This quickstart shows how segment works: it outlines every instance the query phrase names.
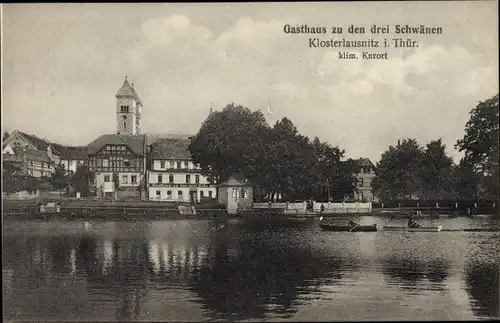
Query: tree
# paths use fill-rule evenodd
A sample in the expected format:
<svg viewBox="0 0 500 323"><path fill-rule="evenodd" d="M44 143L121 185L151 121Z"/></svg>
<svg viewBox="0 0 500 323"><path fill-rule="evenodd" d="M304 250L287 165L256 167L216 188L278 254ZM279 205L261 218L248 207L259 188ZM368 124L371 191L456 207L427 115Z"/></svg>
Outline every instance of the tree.
<svg viewBox="0 0 500 323"><path fill-rule="evenodd" d="M334 185L332 188L334 192L333 200L340 200L348 196L352 196L356 189L358 179L355 174L359 172L359 167L356 161L352 159L348 159L347 161L341 162L336 170L336 175L334 178ZM341 156L345 155L343 149L341 152Z"/></svg>
<svg viewBox="0 0 500 323"><path fill-rule="evenodd" d="M189 147L194 162L200 165L203 174L213 182L220 182L237 173L245 175L254 185L254 196L258 199L272 199L279 196L288 201L309 199L311 197L328 198L328 191L333 196L338 196L353 190L353 166L349 163L341 162L344 152L337 147L332 147L326 143L321 143L317 137L312 144L308 137L301 135L291 120L286 117L276 122L271 129L260 111L252 112L247 108L232 104L225 107L222 111L211 113L200 129L197 135L192 138Z"/></svg>
<svg viewBox="0 0 500 323"><path fill-rule="evenodd" d="M84 196L88 196L89 194L89 183L93 181L95 175L91 172L87 166L83 165L78 165L76 171L73 176L72 183L75 188L77 192L79 192Z"/></svg>
<svg viewBox="0 0 500 323"><path fill-rule="evenodd" d="M2 177L3 184L2 189L7 193L14 193L23 190L22 184L17 177L13 175L15 171L21 171L21 168L14 164L10 162L4 161L2 169L3 176Z"/></svg>
<svg viewBox="0 0 500 323"><path fill-rule="evenodd" d="M381 159L376 168L376 175L373 180L372 185L373 192L382 199L391 199L395 200L415 197L419 192L419 160L424 151L415 139L405 139L398 142L397 147L389 146L389 149L383 153Z"/></svg>
<svg viewBox="0 0 500 323"><path fill-rule="evenodd" d="M64 189L69 185L70 179L64 165L61 164L56 166L50 178L50 182L54 188L60 191Z"/></svg>
<svg viewBox="0 0 500 323"><path fill-rule="evenodd" d="M118 173L113 173L112 179L114 184L114 188L115 190L119 190L120 186L119 175Z"/></svg>
<svg viewBox="0 0 500 323"><path fill-rule="evenodd" d="M229 104L221 111L215 111L205 120L197 134L190 141L189 150L195 163L200 165L202 174L208 177L211 184L223 181L235 173L242 173L250 180L258 178L258 174L262 172L262 167L257 160L262 157L262 150L263 142L269 127L261 111L252 112L247 108L239 105Z"/></svg>
<svg viewBox="0 0 500 323"><path fill-rule="evenodd" d="M356 162L351 159L342 162L345 152L337 147L331 147L328 143L320 141L316 136L310 144L312 152L313 162L309 172L311 180L311 196L318 200L343 200L344 197L352 195L355 190L357 179L355 175L357 168Z"/></svg>
<svg viewBox="0 0 500 323"><path fill-rule="evenodd" d="M453 171L453 162L452 158L448 157L445 152L446 146L442 143L441 139L433 141L426 145L426 149L420 157L418 163L419 192L418 197L429 200L439 200L448 198L452 198L453 185L451 180Z"/></svg>
<svg viewBox="0 0 500 323"><path fill-rule="evenodd" d="M4 132L3 133L2 142L3 142L8 138L10 137L10 133L6 131Z"/></svg>
<svg viewBox="0 0 500 323"><path fill-rule="evenodd" d="M498 180L499 162L498 150L499 142L499 94L483 102L480 102L475 108L470 111L470 119L466 124L464 137L456 142L455 147L465 154L463 161L466 165L474 168L474 170L482 175L481 185L487 197L497 199L499 195L499 184Z"/></svg>
<svg viewBox="0 0 500 323"><path fill-rule="evenodd" d="M455 198L463 200L476 200L480 195L479 189L481 181L481 175L474 171L474 168L462 159L459 164L453 167L453 172L451 177L453 186L453 190L455 194Z"/></svg>

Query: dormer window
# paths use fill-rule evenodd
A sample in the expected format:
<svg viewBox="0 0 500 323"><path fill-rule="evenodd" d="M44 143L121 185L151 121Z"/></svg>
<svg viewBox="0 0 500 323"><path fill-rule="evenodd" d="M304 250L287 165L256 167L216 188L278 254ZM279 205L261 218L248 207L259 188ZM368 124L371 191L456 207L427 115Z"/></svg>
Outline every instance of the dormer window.
<svg viewBox="0 0 500 323"><path fill-rule="evenodd" d="M124 105L120 106L120 112L124 113L128 113L129 111L129 106L127 105Z"/></svg>

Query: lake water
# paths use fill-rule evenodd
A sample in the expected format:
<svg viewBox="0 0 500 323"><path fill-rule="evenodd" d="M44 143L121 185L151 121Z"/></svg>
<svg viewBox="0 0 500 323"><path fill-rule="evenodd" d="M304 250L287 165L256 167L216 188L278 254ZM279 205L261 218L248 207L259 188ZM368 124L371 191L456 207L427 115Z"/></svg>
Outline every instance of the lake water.
<svg viewBox="0 0 500 323"><path fill-rule="evenodd" d="M500 234L496 232L442 232L436 233L378 232L370 233L324 232L319 229L317 220L275 220L264 222L248 220L228 220L224 227L218 226L219 220L179 220L173 221L115 222L86 222L80 221L38 222L4 221L3 254L4 319L9 320L143 320L156 321L249 320L297 321L366 320L440 320L491 319L499 316L499 264ZM439 224L446 228L467 228L499 226L492 218L465 218L420 220L423 225ZM405 225L407 220L376 217L360 217L361 224ZM340 224L348 219L337 219Z"/></svg>

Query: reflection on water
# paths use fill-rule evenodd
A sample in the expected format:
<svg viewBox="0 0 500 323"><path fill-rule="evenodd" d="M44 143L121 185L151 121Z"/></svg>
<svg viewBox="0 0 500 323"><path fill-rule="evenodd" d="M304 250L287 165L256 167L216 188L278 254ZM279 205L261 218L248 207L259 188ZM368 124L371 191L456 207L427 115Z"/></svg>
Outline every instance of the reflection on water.
<svg viewBox="0 0 500 323"><path fill-rule="evenodd" d="M463 232L413 233L382 232L368 233L322 232L314 221L274 221L270 222L231 220L221 224L210 221L92 222L9 222L4 224L4 314L7 319L156 320L183 320L194 321L214 319L247 320L263 319L288 320L432 319L465 319L497 317L499 311L498 274L499 237L497 233L467 233ZM448 222L448 228L463 220L462 226L484 226L484 220L458 219ZM388 219L364 217L361 221L382 224Z"/></svg>

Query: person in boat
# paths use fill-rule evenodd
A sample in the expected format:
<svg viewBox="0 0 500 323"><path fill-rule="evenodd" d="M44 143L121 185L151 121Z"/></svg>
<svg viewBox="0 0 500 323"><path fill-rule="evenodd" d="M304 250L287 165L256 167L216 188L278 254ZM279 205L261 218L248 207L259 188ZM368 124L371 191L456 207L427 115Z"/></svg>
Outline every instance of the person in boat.
<svg viewBox="0 0 500 323"><path fill-rule="evenodd" d="M357 226L358 226L360 225L352 220L350 220L348 224L349 226L349 227L353 228Z"/></svg>
<svg viewBox="0 0 500 323"><path fill-rule="evenodd" d="M415 221L414 216L415 215L411 215L408 222L408 227L411 228L417 228L421 226Z"/></svg>

